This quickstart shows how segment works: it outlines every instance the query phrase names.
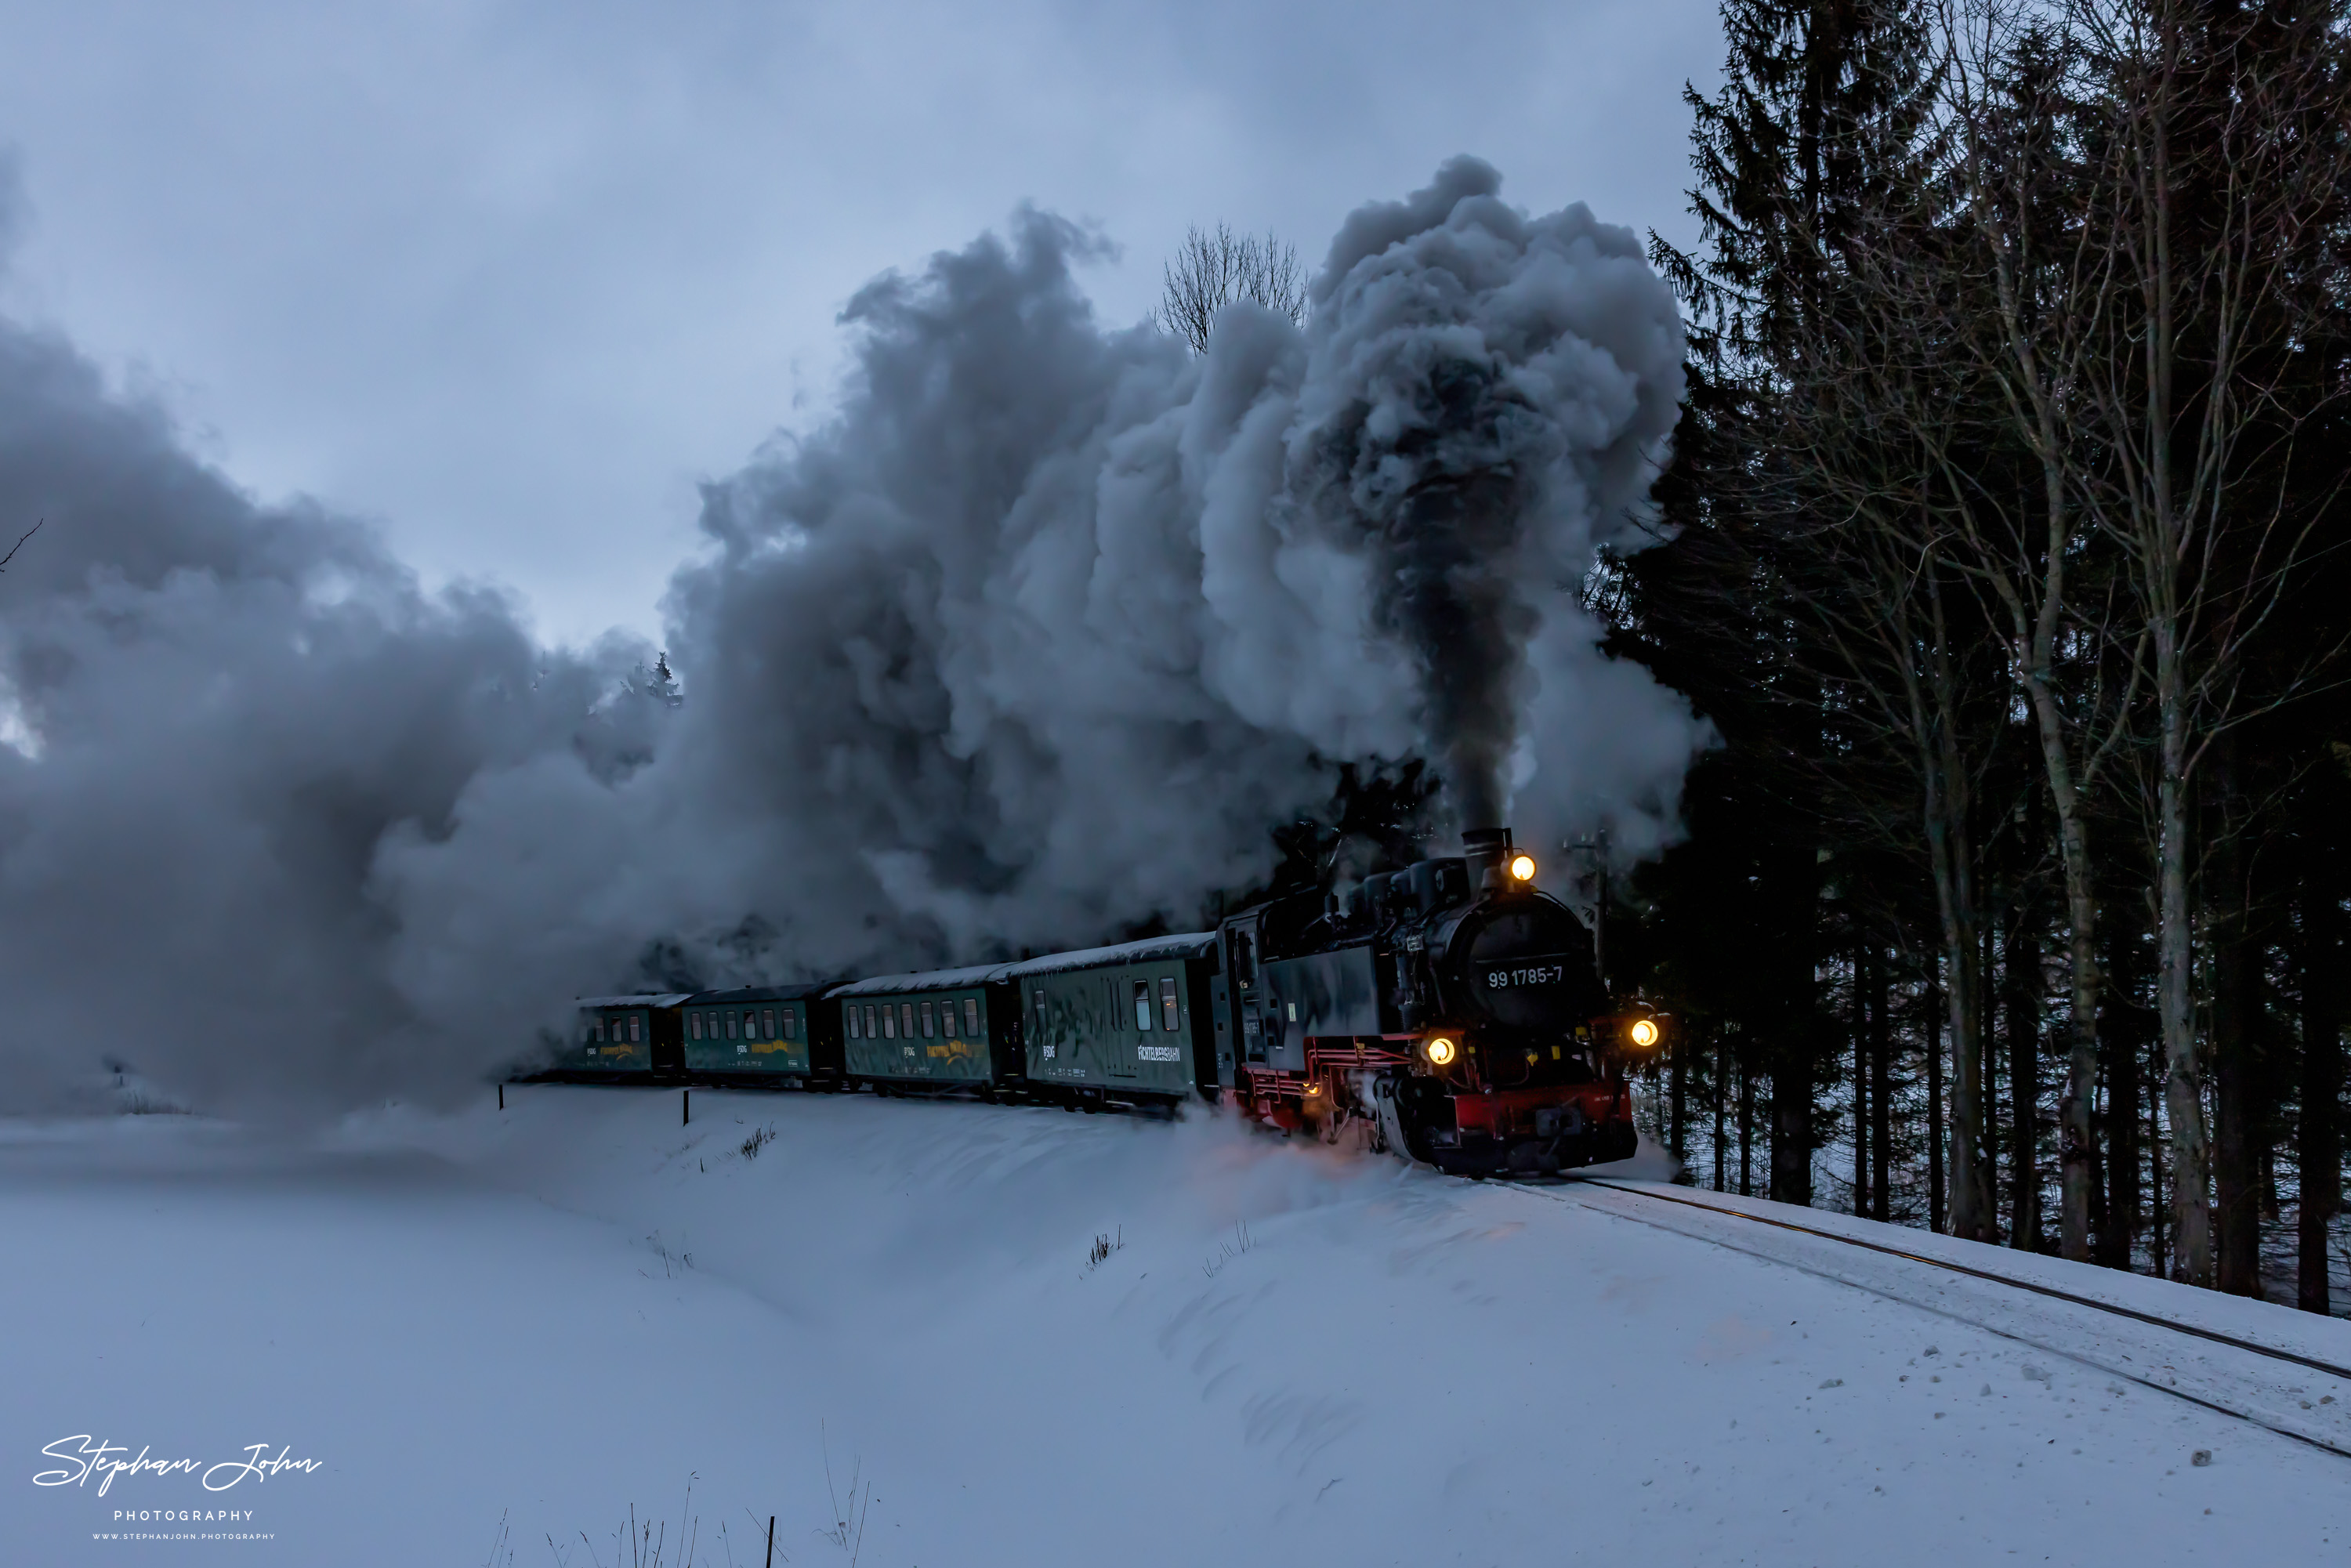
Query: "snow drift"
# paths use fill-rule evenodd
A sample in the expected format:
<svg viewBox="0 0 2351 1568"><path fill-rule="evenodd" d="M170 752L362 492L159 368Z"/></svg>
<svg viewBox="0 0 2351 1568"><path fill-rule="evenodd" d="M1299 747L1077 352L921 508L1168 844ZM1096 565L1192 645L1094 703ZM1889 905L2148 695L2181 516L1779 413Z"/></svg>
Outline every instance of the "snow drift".
<svg viewBox="0 0 2351 1568"><path fill-rule="evenodd" d="M1584 1188L1473 1184L1246 1131L1225 1114L1168 1124L1035 1109L695 1092L694 1125L679 1127L676 1097L547 1086L444 1119L373 1115L327 1139L271 1142L184 1117L0 1128L0 1222L13 1241L0 1312L26 1345L0 1416L0 1442L29 1462L0 1497L0 1529L26 1563L120 1563L112 1508L254 1507L272 1563L479 1563L502 1516L517 1564L603 1562L631 1506L698 1568L761 1563L771 1515L780 1563L849 1563L832 1533L855 1483L866 1565L1991 1563L2147 1563L2339 1561L2343 1461L2321 1450L2113 1375L2174 1362L2189 1392L2221 1346L2144 1343L2132 1325L1876 1253L1824 1258L1801 1235ZM2351 1326L2192 1288L1751 1200L1752 1210L2115 1295L2138 1309L2344 1358ZM187 1475L126 1478L111 1492L27 1485L43 1447L73 1433L213 1459L265 1439L327 1467L213 1496ZM2307 1403L2342 1391L2300 1368L2280 1369Z"/></svg>
<svg viewBox="0 0 2351 1568"><path fill-rule="evenodd" d="M1306 330L1245 305L1227 310L1201 360L1152 329L1104 329L1073 277L1100 242L1043 213L862 290L842 314L858 350L834 419L705 489L710 558L679 570L665 603L683 706L622 677L651 652L617 640L588 652L543 650L495 591L426 593L365 529L311 507L259 506L188 455L157 409L115 396L64 341L0 323L0 517L47 523L0 584L0 890L9 1092L68 1083L110 1056L204 1103L334 1104L444 1092L507 1059L582 990L812 976L1092 942L1152 918L1190 924L1209 897L1269 868L1268 826L1322 804L1340 761L1430 757L1460 827L1509 819L1538 844L1604 820L1635 851L1662 832L1697 727L1680 701L1602 655L1574 592L1595 551L1641 507L1680 393L1678 319L1632 235L1575 207L1534 218L1501 202L1493 169L1461 158L1408 199L1357 211L1331 245Z"/></svg>

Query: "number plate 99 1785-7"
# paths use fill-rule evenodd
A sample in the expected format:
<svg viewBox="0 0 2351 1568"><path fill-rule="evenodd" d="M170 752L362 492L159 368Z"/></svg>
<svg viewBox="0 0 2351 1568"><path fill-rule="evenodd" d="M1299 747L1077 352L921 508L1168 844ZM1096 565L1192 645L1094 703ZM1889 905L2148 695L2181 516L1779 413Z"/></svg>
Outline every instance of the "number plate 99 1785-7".
<svg viewBox="0 0 2351 1568"><path fill-rule="evenodd" d="M1565 984L1569 972L1564 955L1516 962L1507 965L1479 966L1479 981L1489 990L1510 990Z"/></svg>

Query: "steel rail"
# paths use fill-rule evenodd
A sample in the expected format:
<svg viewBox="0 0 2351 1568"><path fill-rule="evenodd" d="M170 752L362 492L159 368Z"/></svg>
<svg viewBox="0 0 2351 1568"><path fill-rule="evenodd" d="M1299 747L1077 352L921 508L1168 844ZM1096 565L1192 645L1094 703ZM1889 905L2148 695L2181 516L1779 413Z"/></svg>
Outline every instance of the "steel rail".
<svg viewBox="0 0 2351 1568"><path fill-rule="evenodd" d="M2220 1343L2351 1381L2351 1368L2274 1347L2010 1276L1803 1225L1590 1177L1570 1176L1566 1178L1573 1182L1797 1232L2013 1288Z"/></svg>
<svg viewBox="0 0 2351 1568"><path fill-rule="evenodd" d="M1563 1181L1685 1207L1723 1218L1740 1218L2024 1291L2344 1377L2351 1377L2351 1371L2321 1361L2051 1288L1832 1232L1570 1173ZM2072 1350L1977 1321L1947 1307L1928 1306L1879 1287L1810 1267L1795 1260L1713 1239L1714 1244L1966 1323L1984 1332L2094 1364L2106 1374L2210 1411L2239 1420L2342 1458L2351 1459L2351 1449L2273 1420L2084 1356L2078 1348ZM1557 1189L1510 1182L1514 1189L1563 1202ZM1692 1239L1713 1240L1689 1231L1659 1227ZM1653 1224L1631 1215L1616 1216L1637 1223Z"/></svg>

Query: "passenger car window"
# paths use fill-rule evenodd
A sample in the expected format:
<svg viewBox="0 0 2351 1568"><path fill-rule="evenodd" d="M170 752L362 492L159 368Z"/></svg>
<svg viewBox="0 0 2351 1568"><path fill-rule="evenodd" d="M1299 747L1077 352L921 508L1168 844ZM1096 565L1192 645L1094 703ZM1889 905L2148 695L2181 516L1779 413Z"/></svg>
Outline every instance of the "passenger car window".
<svg viewBox="0 0 2351 1568"><path fill-rule="evenodd" d="M1150 1031L1153 1027L1149 980L1134 981L1134 994L1135 1026L1138 1030Z"/></svg>
<svg viewBox="0 0 2351 1568"><path fill-rule="evenodd" d="M641 1042L642 1039L643 1019L642 1015L632 1014L629 1019L629 1029L630 1040L632 1043Z"/></svg>
<svg viewBox="0 0 2351 1568"><path fill-rule="evenodd" d="M902 1002L899 1006L901 1032L902 1036L908 1039L914 1038L914 1025L913 1006L912 1002Z"/></svg>
<svg viewBox="0 0 2351 1568"><path fill-rule="evenodd" d="M929 1000L925 1000L920 1006L921 1033L923 1038L929 1039L935 1036L935 1016L934 1004Z"/></svg>
<svg viewBox="0 0 2351 1568"><path fill-rule="evenodd" d="M794 1009L783 1009L782 1023L783 1027L783 1039L789 1040L796 1038L797 1017Z"/></svg>
<svg viewBox="0 0 2351 1568"><path fill-rule="evenodd" d="M883 1034L884 1038L893 1039L897 1038L895 1011L893 1008L884 1004L882 1009Z"/></svg>
<svg viewBox="0 0 2351 1568"><path fill-rule="evenodd" d="M862 1038L861 1028L860 1009L853 1005L843 1009L847 1016L848 1034L851 1039Z"/></svg>
<svg viewBox="0 0 2351 1568"><path fill-rule="evenodd" d="M761 1009L761 1038L770 1040L776 1039L775 1018L774 1009Z"/></svg>
<svg viewBox="0 0 2351 1568"><path fill-rule="evenodd" d="M978 1002L977 998L967 998L962 1001L966 1033L976 1037L979 1032Z"/></svg>
<svg viewBox="0 0 2351 1568"><path fill-rule="evenodd" d="M1174 977L1162 977L1160 984L1163 1030L1173 1033L1180 1030L1177 982Z"/></svg>

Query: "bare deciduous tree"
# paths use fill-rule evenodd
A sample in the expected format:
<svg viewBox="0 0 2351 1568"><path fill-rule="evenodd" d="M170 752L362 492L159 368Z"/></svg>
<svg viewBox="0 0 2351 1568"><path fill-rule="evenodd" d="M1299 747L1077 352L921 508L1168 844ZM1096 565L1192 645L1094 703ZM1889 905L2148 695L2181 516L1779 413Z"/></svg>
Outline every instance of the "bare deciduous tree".
<svg viewBox="0 0 2351 1568"><path fill-rule="evenodd" d="M1237 235L1228 225L1220 223L1211 234L1193 226L1173 259L1165 265L1163 298L1156 318L1165 329L1184 340L1196 354L1205 352L1216 318L1227 305L1241 298L1283 315L1298 326L1304 323L1307 299L1305 273L1292 246L1272 236Z"/></svg>
<svg viewBox="0 0 2351 1568"><path fill-rule="evenodd" d="M2072 997L2067 1077L2059 1109L2062 1252L2076 1261L2090 1259L2093 1134L2101 988L2089 805L2134 712L2144 633L2116 623L2112 602L2085 574L2080 491L2089 465L2080 430L2085 364L2110 312L2114 269L2100 230L2081 213L2093 163L2075 133L2078 52L2045 29L2041 12L1993 0L1945 8L1946 78L1954 133L1942 182L1960 195L1964 239L1952 258L1970 303L1951 337L1969 376L1987 389L1990 417L2023 456L2033 483L1971 485L1971 504L1956 512L1959 557L1997 607L2013 677L2033 717L2064 876ZM2098 677L2107 661L2095 655L2119 643L2130 648L2120 691Z"/></svg>
<svg viewBox="0 0 2351 1568"><path fill-rule="evenodd" d="M2174 1145L2173 1206L2181 1277L2214 1284L2209 1136L2194 977L2196 936L2190 891L2203 847L2193 819L2192 794L2214 738L2289 694L2325 660L2311 649L2300 677L2263 693L2245 689L2245 655L2306 558L2318 513L2277 482L2301 429L2340 386L2306 387L2300 350L2317 323L2338 309L2341 193L2351 173L2335 8L2278 16L2211 13L2179 0L2073 0L2070 20L2106 89L2085 106L2095 118L2099 199L2090 214L2117 280L2085 371L2083 415L2108 458L2102 483L2084 486L2085 508L2124 554L2150 649L2156 740L2150 763L2160 1018Z"/></svg>

